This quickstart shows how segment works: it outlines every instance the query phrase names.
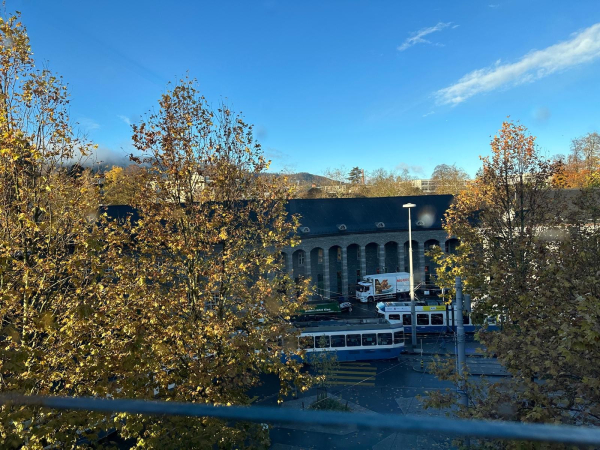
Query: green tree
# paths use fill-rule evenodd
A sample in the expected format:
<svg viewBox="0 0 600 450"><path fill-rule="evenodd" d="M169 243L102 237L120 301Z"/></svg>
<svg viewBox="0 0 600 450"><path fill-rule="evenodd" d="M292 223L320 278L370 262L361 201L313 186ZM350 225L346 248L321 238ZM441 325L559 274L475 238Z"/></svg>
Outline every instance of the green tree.
<svg viewBox="0 0 600 450"><path fill-rule="evenodd" d="M358 167L353 167L348 174L347 180L352 184L354 185L363 184L363 171L362 169Z"/></svg>
<svg viewBox="0 0 600 450"><path fill-rule="evenodd" d="M502 320L501 332L482 331L477 334L490 355L494 354L513 376L501 383L469 384L470 408L461 412L467 417L494 418L532 422L556 422L597 425L599 420L600 396L597 388L600 377L593 363L600 356L597 344L600 335L593 330L597 321L594 316L600 309L600 296L597 268L600 264L599 194L594 190L583 192L568 204L563 202L560 195L550 189L551 163L539 157L534 141L523 126L506 121L499 133L491 142L492 155L483 159L483 166L471 189L461 192L447 214L445 226L449 233L461 239L458 255L443 255L443 261L449 269L464 277L467 292L475 298L474 311L482 316L499 316ZM453 400L453 395L434 394L431 400L439 406ZM451 370L440 372L448 380L457 377ZM493 446L513 446L506 443L489 443Z"/></svg>

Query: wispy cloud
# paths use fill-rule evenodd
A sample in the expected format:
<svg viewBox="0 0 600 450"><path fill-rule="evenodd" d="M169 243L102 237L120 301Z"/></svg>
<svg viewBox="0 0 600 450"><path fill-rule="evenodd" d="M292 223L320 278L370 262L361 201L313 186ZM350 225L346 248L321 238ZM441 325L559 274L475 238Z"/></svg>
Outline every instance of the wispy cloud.
<svg viewBox="0 0 600 450"><path fill-rule="evenodd" d="M488 6L491 8L497 8L501 5L497 4L489 4Z"/></svg>
<svg viewBox="0 0 600 450"><path fill-rule="evenodd" d="M77 122L81 127L87 131L88 131L94 130L100 128L100 126L97 122L90 118L82 117L77 120Z"/></svg>
<svg viewBox="0 0 600 450"><path fill-rule="evenodd" d="M426 117L431 115L435 113L434 111L431 111L427 113L422 115L422 117Z"/></svg>
<svg viewBox="0 0 600 450"><path fill-rule="evenodd" d="M129 126L131 125L131 120L127 117L123 115L118 115L118 118L122 120L123 122Z"/></svg>
<svg viewBox="0 0 600 450"><path fill-rule="evenodd" d="M572 35L571 39L548 47L541 50L532 51L521 58L517 63L502 64L498 60L494 66L476 70L464 76L456 83L435 93L438 103L456 105L480 93L487 92L504 87L509 87L538 80L558 71L567 69L573 66L592 61L600 57L600 22L592 26Z"/></svg>
<svg viewBox="0 0 600 450"><path fill-rule="evenodd" d="M397 48L399 51L403 51L419 43L423 43L435 45L444 45L442 44L434 43L428 40L424 39L424 37L435 32L441 31L451 25L451 22L446 23L440 22L436 25L431 27L424 28L414 33L412 37L408 38L404 43ZM451 28L455 28L458 26L456 25Z"/></svg>

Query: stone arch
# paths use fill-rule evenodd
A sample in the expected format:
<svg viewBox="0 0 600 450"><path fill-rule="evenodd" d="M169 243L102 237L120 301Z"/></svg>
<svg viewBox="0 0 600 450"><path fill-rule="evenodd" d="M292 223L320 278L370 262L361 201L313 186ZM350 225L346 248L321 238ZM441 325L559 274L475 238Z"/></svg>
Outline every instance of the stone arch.
<svg viewBox="0 0 600 450"><path fill-rule="evenodd" d="M445 253L452 254L456 254L457 252L457 247L459 246L460 242L457 238L452 238L445 241Z"/></svg>
<svg viewBox="0 0 600 450"><path fill-rule="evenodd" d="M425 280L426 285L433 285L435 282L436 268L433 259L426 254L435 246L440 247L440 242L435 239L428 239L424 244Z"/></svg>
<svg viewBox="0 0 600 450"><path fill-rule="evenodd" d="M342 261L343 255L342 247L338 245L334 245L328 249L329 255L329 296L331 298L338 298L336 297L347 295L347 293L343 293L342 279L343 263Z"/></svg>
<svg viewBox="0 0 600 450"><path fill-rule="evenodd" d="M397 242L393 241L388 241L384 246L385 256L384 271L388 273L399 272L401 268L399 257L399 246Z"/></svg>
<svg viewBox="0 0 600 450"><path fill-rule="evenodd" d="M362 275L370 275L382 272L380 269L379 258L379 244L372 242L365 245L366 270L366 274Z"/></svg>

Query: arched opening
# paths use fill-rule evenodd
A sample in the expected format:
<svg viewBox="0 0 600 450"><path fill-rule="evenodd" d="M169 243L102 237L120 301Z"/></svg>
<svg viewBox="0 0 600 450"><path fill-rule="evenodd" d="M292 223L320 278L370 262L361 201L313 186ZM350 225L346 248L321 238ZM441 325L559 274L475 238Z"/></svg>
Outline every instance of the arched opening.
<svg viewBox="0 0 600 450"><path fill-rule="evenodd" d="M371 275L381 273L381 270L379 264L379 245L376 243L370 243L365 246L366 260L366 274L362 275Z"/></svg>
<svg viewBox="0 0 600 450"><path fill-rule="evenodd" d="M310 253L310 258L311 268L310 272L312 280L311 282L316 288L316 294L322 296L329 296L325 294L324 277L324 250L318 247L312 249Z"/></svg>
<svg viewBox="0 0 600 450"><path fill-rule="evenodd" d="M435 247L439 247L440 245L439 241L434 239L430 239L424 243L425 261L425 282L427 286L433 286L435 282L436 278L436 270L435 263L432 258L427 253Z"/></svg>
<svg viewBox="0 0 600 450"><path fill-rule="evenodd" d="M384 247L385 255L385 264L384 271L387 273L400 272L400 264L398 252L398 243L391 241L386 243Z"/></svg>
<svg viewBox="0 0 600 450"><path fill-rule="evenodd" d="M452 254L456 254L457 252L457 247L459 246L460 242L457 238L452 238L445 241L445 253Z"/></svg>
<svg viewBox="0 0 600 450"><path fill-rule="evenodd" d="M342 248L339 246L333 246L329 248L329 281L330 285L329 290L330 291L328 296L331 298L336 298L340 296L347 295L342 292L342 272L343 268L342 261Z"/></svg>
<svg viewBox="0 0 600 450"><path fill-rule="evenodd" d="M304 250L296 250L292 255L293 277L297 284L301 279L305 278L307 273L306 266L306 255Z"/></svg>
<svg viewBox="0 0 600 450"><path fill-rule="evenodd" d="M419 248L419 244L416 240L412 240L412 249L413 271L413 275L415 282L420 280L420 267ZM405 254L404 263L404 272L410 272L409 240L404 243L404 256Z"/></svg>
<svg viewBox="0 0 600 450"><path fill-rule="evenodd" d="M347 294L354 297L355 296L357 283L361 278L365 274L361 274L360 255L360 246L357 244L352 244L347 247L347 268L348 290Z"/></svg>

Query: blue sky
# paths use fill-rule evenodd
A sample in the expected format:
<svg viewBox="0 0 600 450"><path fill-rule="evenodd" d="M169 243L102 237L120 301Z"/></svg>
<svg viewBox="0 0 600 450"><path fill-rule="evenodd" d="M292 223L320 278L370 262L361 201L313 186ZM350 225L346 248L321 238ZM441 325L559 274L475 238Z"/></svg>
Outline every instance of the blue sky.
<svg viewBox="0 0 600 450"><path fill-rule="evenodd" d="M223 99L255 125L258 139L273 162L272 169L322 173L328 168L361 166L364 170L410 168L417 177L427 178L438 163L457 164L473 176L480 166L479 155L489 154L489 141L507 115L528 127L545 154L567 153L571 139L600 129L600 4L597 0L573 2L512 0L466 1L247 1L58 1L6 0L6 11L21 10L38 65L44 62L68 82L72 96L71 115L97 144L104 160L116 160L131 152L129 124L155 106L168 83L190 72L209 101L215 105Z"/></svg>

